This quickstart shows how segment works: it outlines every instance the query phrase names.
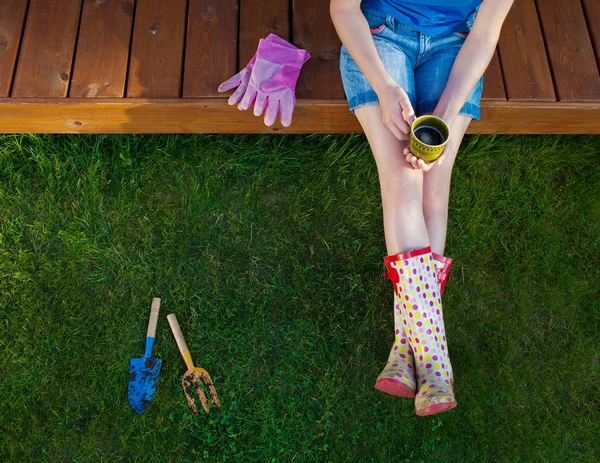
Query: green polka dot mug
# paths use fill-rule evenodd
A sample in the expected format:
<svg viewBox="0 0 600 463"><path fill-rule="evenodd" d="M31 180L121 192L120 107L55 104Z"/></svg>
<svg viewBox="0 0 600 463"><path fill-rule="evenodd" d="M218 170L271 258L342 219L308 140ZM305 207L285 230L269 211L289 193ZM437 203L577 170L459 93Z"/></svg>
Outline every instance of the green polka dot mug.
<svg viewBox="0 0 600 463"><path fill-rule="evenodd" d="M417 118L412 124L409 145L410 151L417 157L428 163L435 161L442 153L447 143L449 136L449 126L441 119L432 115L425 115Z"/></svg>

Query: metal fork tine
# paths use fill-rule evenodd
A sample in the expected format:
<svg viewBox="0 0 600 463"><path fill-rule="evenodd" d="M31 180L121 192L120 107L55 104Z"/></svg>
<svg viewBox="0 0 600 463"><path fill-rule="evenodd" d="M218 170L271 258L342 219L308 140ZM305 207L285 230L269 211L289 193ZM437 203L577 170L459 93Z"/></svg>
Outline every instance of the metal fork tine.
<svg viewBox="0 0 600 463"><path fill-rule="evenodd" d="M220 399L217 394L216 389L209 374L206 370L200 371L200 375L204 383L208 388L216 407L220 408L221 407L221 403Z"/></svg>
<svg viewBox="0 0 600 463"><path fill-rule="evenodd" d="M194 398L191 391L190 383L193 383L193 379L189 375L185 375L182 379L182 384L184 391L185 396L192 414L197 415L197 409Z"/></svg>
<svg viewBox="0 0 600 463"><path fill-rule="evenodd" d="M194 376L194 385L196 388L197 393L200 401L203 408L206 413L209 413L210 407L209 403L203 390L202 385L201 379L197 373L195 373Z"/></svg>
<svg viewBox="0 0 600 463"><path fill-rule="evenodd" d="M210 409L210 404L203 389L203 383L209 390L216 407L221 407L221 402L218 396L209 374L205 371L195 371L184 376L182 383L187 402L193 414L197 415L197 407L193 393L193 389L195 389L202 406L206 413L209 413Z"/></svg>

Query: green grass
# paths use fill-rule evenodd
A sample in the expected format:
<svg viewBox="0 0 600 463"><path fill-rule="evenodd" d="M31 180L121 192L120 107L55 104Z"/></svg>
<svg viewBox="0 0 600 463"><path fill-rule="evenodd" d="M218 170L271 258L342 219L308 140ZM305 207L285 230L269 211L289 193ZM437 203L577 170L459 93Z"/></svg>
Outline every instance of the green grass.
<svg viewBox="0 0 600 463"><path fill-rule="evenodd" d="M250 461L511 462L598 462L599 419L600 137L534 136L467 137L456 164L451 195L448 252L456 261L445 295L445 316L456 379L457 410L434 417L416 418L412 402L383 394L372 388L393 340L392 288L382 279L384 247L379 193L375 165L363 136L33 136L0 136L0 462ZM144 415L137 416L127 404L128 359L142 355L150 300L156 295L163 299L155 352L164 362L155 401ZM165 316L176 313L196 363L211 373L224 404L221 411L190 417L180 384L184 368Z"/></svg>

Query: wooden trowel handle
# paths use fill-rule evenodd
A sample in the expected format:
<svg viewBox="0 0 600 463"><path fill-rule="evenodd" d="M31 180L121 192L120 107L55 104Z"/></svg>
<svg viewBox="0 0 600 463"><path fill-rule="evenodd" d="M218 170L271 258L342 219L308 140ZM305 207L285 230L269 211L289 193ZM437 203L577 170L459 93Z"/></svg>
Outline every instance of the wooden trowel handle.
<svg viewBox="0 0 600 463"><path fill-rule="evenodd" d="M183 355L184 353L189 351L186 343L181 331L175 314L170 314L167 318L174 336L181 354Z"/></svg>
<svg viewBox="0 0 600 463"><path fill-rule="evenodd" d="M161 300L160 298L153 298L151 308L151 312L148 327L147 333L147 337L155 338L156 331L159 312L160 308Z"/></svg>

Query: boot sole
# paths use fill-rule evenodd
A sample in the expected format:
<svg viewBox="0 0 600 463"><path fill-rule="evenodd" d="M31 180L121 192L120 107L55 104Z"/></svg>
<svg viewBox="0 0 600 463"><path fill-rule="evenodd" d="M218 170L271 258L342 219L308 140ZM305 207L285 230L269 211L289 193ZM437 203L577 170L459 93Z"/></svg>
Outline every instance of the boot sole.
<svg viewBox="0 0 600 463"><path fill-rule="evenodd" d="M453 402L449 403L445 403L437 404L425 408L421 410L416 410L416 416L427 416L436 414L448 411L453 409L457 406L457 402Z"/></svg>
<svg viewBox="0 0 600 463"><path fill-rule="evenodd" d="M385 393L404 398L416 398L416 393L412 389L403 383L390 378L382 378L376 382L374 387L378 390Z"/></svg>

